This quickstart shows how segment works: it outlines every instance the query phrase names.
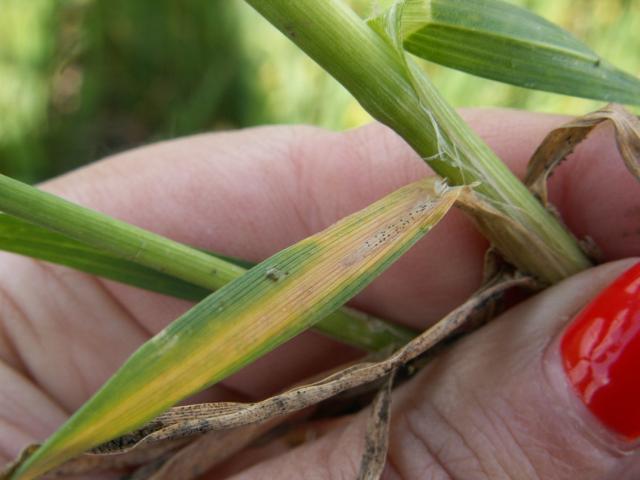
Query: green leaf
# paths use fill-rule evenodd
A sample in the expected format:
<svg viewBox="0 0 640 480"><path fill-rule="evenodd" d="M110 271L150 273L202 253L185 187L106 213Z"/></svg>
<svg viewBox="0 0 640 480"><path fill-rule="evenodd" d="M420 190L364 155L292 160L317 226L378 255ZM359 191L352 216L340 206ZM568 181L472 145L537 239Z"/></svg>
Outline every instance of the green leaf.
<svg viewBox="0 0 640 480"><path fill-rule="evenodd" d="M210 294L211 290L197 286L174 277L140 265L132 261L117 257L99 249L69 238L63 235L29 223L23 220L4 214L0 214L0 249L54 263L137 287L187 300L200 300Z"/></svg>
<svg viewBox="0 0 640 480"><path fill-rule="evenodd" d="M220 287L244 272L244 268L162 236L73 203L0 174L0 211L6 213L87 244L116 256L212 290Z"/></svg>
<svg viewBox="0 0 640 480"><path fill-rule="evenodd" d="M523 87L619 103L640 104L640 80L610 64L569 33L526 9L498 0L405 0L403 6L401 36L406 50L424 59L479 76Z"/></svg>
<svg viewBox="0 0 640 480"><path fill-rule="evenodd" d="M448 188L435 179L426 179L405 187L337 223L331 227L276 254L208 297L143 345L106 384L19 468L12 478L16 480L33 479L75 455L138 427L181 400L224 378L309 327L353 297L424 235L444 216L461 192L461 188Z"/></svg>

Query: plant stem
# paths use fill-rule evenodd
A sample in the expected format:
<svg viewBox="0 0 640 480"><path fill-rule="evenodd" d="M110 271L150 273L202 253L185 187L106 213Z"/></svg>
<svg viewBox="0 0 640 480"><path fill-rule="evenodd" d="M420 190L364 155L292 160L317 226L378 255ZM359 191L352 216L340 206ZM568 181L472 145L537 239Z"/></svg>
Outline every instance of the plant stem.
<svg viewBox="0 0 640 480"><path fill-rule="evenodd" d="M94 246L117 256L209 290L216 290L232 280L244 274L246 269L217 257L73 203L0 174L0 210L6 213L40 226L60 233L77 241ZM415 336L414 332L404 327L386 322L349 309L343 309L335 312L316 325L317 329L328 336L366 350L378 350L392 346L396 347L404 344Z"/></svg>
<svg viewBox="0 0 640 480"><path fill-rule="evenodd" d="M340 0L246 0L258 11L346 87L369 113L401 135L432 168L452 184L477 184L474 190L503 215L516 222L516 228L494 227L495 222L478 221L479 226L505 257L522 270L550 283L554 283L589 266L589 262L569 232L547 211L446 102L420 69L398 52L394 45L377 33Z"/></svg>

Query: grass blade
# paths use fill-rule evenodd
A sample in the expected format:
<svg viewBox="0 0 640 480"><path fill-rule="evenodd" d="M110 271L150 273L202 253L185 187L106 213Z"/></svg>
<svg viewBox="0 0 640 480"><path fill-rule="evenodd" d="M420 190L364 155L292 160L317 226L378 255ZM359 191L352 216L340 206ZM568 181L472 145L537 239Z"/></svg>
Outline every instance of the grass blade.
<svg viewBox="0 0 640 480"><path fill-rule="evenodd" d="M618 103L640 104L640 80L608 63L571 34L524 8L498 0L405 0L402 22L403 48L424 59L479 76L523 87Z"/></svg>
<svg viewBox="0 0 640 480"><path fill-rule="evenodd" d="M187 300L197 301L202 299L212 292L204 288L116 256L99 249L6 214L0 214L0 249L42 260L63 265L81 271L137 287Z"/></svg>
<svg viewBox="0 0 640 480"><path fill-rule="evenodd" d="M219 288L245 271L241 267L175 241L78 205L0 174L0 211L60 233L125 259L198 285L213 289Z"/></svg>
<svg viewBox="0 0 640 480"><path fill-rule="evenodd" d="M0 174L0 210L12 215L0 217L0 248L62 264L139 287L191 300L199 300L244 273L248 264L240 260L202 251L161 236L72 203ZM345 308L332 314L317 325L317 330L335 339L366 350L375 350L402 345L415 336L412 330Z"/></svg>
<svg viewBox="0 0 640 480"><path fill-rule="evenodd" d="M105 385L86 404L19 468L12 478L16 480L33 479L77 454L138 427L179 401L224 378L312 325L354 296L436 224L454 203L461 189L446 187L435 179L426 179L403 188L329 228L276 254L208 297L142 346Z"/></svg>

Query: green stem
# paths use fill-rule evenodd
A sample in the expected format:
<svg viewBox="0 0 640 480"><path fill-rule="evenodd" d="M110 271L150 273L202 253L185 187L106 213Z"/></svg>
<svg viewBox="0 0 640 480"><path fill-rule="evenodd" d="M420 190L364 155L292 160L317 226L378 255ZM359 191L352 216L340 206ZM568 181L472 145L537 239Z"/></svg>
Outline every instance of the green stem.
<svg viewBox="0 0 640 480"><path fill-rule="evenodd" d="M6 213L111 253L116 256L210 290L216 290L232 280L244 274L246 269L217 257L78 205L0 174L0 210ZM411 330L360 313L350 309L342 309L332 314L316 325L316 329L333 338L367 350L378 350L392 346L401 346L416 335Z"/></svg>
<svg viewBox="0 0 640 480"><path fill-rule="evenodd" d="M539 279L553 283L589 266L589 262L569 232L547 211L446 102L420 69L398 52L394 45L377 33L340 0L246 0L258 11L346 87L369 113L401 135L434 170L453 184L477 184L475 190L504 215L516 222L517 228L493 228L479 217L480 228L506 257L523 271L536 275Z"/></svg>

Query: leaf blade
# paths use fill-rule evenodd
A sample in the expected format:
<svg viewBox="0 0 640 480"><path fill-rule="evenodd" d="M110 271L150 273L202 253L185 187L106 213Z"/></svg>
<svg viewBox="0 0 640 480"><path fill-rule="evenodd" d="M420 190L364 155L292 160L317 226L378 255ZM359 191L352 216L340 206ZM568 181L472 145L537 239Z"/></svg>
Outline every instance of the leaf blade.
<svg viewBox="0 0 640 480"><path fill-rule="evenodd" d="M74 240L60 234L5 214L0 214L0 249L6 251L66 266L81 271L137 287L187 300L200 300L209 294L210 290L143 266Z"/></svg>
<svg viewBox="0 0 640 480"><path fill-rule="evenodd" d="M15 480L31 479L79 453L141 425L180 400L218 381L307 328L356 294L427 232L451 207L461 190L442 187L431 178L407 186L327 229L280 252L208 297L141 347L92 399L88 402L22 466L14 476Z"/></svg>
<svg viewBox="0 0 640 480"><path fill-rule="evenodd" d="M430 61L475 75L527 88L619 103L640 104L640 80L608 63L580 41L561 28L525 9L499 0L406 0L404 4L402 25L403 47L413 54Z"/></svg>

